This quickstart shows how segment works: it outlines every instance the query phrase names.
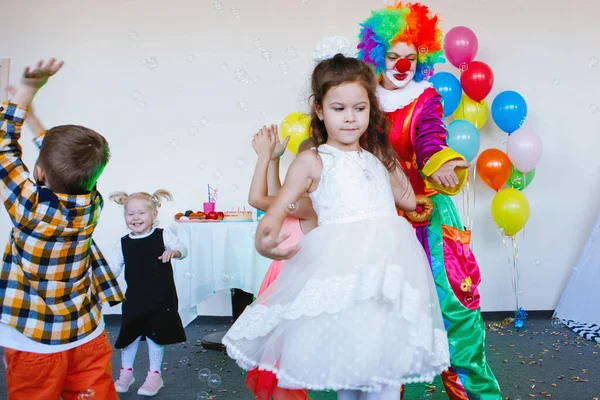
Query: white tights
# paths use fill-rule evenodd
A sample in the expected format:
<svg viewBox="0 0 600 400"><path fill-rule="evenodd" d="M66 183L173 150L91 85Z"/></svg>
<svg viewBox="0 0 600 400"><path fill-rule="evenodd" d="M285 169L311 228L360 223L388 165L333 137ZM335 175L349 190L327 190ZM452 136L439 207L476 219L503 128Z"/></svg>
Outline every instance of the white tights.
<svg viewBox="0 0 600 400"><path fill-rule="evenodd" d="M400 400L400 388L393 386L384 386L381 392L364 392L356 390L342 390L337 392L337 396L338 400Z"/></svg>
<svg viewBox="0 0 600 400"><path fill-rule="evenodd" d="M146 340L148 347L150 366L149 370L155 372L161 373L161 367L164 354L164 346L153 342L150 338L146 337ZM138 337L130 344L121 350L122 369L133 369L135 357L136 355L141 337Z"/></svg>

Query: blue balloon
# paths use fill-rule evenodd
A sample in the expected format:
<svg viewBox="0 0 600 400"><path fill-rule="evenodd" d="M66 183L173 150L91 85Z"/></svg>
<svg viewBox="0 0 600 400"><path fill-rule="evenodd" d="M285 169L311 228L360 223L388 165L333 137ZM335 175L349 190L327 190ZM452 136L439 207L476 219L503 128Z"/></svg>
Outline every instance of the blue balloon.
<svg viewBox="0 0 600 400"><path fill-rule="evenodd" d="M437 72L429 80L437 91L442 96L442 100L444 117L451 115L458 108L462 95L462 89L459 81L455 76L448 72Z"/></svg>
<svg viewBox="0 0 600 400"><path fill-rule="evenodd" d="M524 98L518 93L514 91L505 91L498 94L493 101L491 109L493 119L497 126L503 131L509 134L509 135L521 127L527 115L527 105Z"/></svg>
<svg viewBox="0 0 600 400"><path fill-rule="evenodd" d="M480 135L478 130L471 122L464 120L456 120L449 124L447 131L447 143L449 147L465 157L466 161L470 162L474 159L478 152L480 147Z"/></svg>

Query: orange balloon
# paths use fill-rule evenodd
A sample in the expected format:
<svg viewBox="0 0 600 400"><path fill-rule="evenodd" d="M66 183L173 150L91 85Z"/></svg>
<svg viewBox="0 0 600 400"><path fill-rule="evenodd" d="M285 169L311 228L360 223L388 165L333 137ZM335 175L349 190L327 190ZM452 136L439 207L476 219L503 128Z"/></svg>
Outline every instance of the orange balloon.
<svg viewBox="0 0 600 400"><path fill-rule="evenodd" d="M497 149L492 148L484 151L478 157L476 164L476 170L483 182L496 191L500 190L509 179L511 172L511 163L507 155L503 152Z"/></svg>

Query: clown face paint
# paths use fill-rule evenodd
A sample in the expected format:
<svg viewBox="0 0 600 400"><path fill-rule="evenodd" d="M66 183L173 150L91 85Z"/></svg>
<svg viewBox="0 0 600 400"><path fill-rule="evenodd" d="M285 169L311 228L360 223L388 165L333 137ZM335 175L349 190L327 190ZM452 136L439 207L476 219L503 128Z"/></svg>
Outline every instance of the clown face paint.
<svg viewBox="0 0 600 400"><path fill-rule="evenodd" d="M410 45L400 42L393 45L386 54L386 72L383 77L382 86L389 90L393 90L402 88L412 81L414 77L417 65L417 51L415 45Z"/></svg>

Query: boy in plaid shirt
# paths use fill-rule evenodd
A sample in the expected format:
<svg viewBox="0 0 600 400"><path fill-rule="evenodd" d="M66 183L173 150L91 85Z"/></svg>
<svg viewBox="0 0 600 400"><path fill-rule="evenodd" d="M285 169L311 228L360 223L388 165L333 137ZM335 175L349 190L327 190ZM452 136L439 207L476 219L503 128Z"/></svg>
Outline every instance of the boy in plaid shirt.
<svg viewBox="0 0 600 400"><path fill-rule="evenodd" d="M37 135L35 141L41 150L33 172L33 182L21 158L22 151L18 141L27 110L37 92L63 65L53 59L44 64L41 60L34 69L25 68L20 85L11 102L4 102L0 108L0 194L13 225L1 264L0 275L0 346L4 347L8 392L10 400L41 399L76 399L81 393L94 394L96 399L117 399L110 363L112 351L104 326L101 310L103 301L115 304L124 299L115 278L92 238L103 203L100 193L96 191L96 182L111 155L105 138L86 127L70 125L56 127Z"/></svg>

